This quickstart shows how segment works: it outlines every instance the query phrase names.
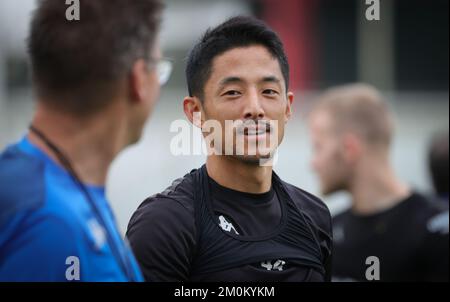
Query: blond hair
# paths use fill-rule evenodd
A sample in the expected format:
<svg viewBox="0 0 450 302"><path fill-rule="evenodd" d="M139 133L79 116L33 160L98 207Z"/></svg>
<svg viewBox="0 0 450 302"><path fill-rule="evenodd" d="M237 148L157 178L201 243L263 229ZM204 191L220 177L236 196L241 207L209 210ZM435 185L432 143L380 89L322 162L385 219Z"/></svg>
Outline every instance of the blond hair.
<svg viewBox="0 0 450 302"><path fill-rule="evenodd" d="M351 131L356 133L369 144L376 146L389 147L393 134L393 117L385 101L380 93L373 87L366 84L356 83L331 88L324 92L316 101L312 113L320 111L325 111L329 113L333 121L333 128L340 133L347 131Z"/></svg>

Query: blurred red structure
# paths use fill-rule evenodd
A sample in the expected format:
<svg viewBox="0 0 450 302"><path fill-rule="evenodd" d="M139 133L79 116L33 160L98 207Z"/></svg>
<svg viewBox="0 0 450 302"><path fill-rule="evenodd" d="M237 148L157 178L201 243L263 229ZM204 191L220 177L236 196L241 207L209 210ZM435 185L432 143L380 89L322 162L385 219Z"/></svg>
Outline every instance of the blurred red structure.
<svg viewBox="0 0 450 302"><path fill-rule="evenodd" d="M284 44L287 55L289 60L291 73L290 76L290 84L291 90L301 90L314 89L315 84L318 74L318 69L316 65L318 55L317 50L317 44L318 40L316 36L317 29L315 27L320 2L316 0L262 0L263 4L262 18L279 34Z"/></svg>

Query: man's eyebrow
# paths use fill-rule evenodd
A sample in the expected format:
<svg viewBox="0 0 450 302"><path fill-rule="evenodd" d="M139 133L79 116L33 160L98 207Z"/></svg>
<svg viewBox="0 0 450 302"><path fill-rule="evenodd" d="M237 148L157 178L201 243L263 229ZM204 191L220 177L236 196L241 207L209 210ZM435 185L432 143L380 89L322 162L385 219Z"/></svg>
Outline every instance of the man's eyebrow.
<svg viewBox="0 0 450 302"><path fill-rule="evenodd" d="M225 86L229 84L238 83L243 83L246 81L241 78L236 76L231 76L223 79L219 82L219 89L221 89ZM281 80L278 77L274 76L265 76L259 81L262 83L266 82L270 82L274 83L281 84Z"/></svg>
<svg viewBox="0 0 450 302"><path fill-rule="evenodd" d="M270 82L281 83L281 80L275 76L268 76L264 77L261 81L262 82Z"/></svg>
<svg viewBox="0 0 450 302"><path fill-rule="evenodd" d="M242 78L234 76L230 76L223 79L219 82L219 86L222 87L228 84L235 83L241 83L245 81Z"/></svg>

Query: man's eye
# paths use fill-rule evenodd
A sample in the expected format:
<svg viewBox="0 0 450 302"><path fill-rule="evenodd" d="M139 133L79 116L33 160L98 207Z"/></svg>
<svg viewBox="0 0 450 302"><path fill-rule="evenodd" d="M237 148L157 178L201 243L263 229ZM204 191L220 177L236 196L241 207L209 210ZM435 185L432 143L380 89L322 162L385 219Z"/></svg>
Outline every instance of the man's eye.
<svg viewBox="0 0 450 302"><path fill-rule="evenodd" d="M235 90L231 90L226 92L222 95L231 96L235 96L240 95L240 92Z"/></svg>
<svg viewBox="0 0 450 302"><path fill-rule="evenodd" d="M263 92L263 94L271 95L275 95L279 93L275 90L271 89L265 89Z"/></svg>

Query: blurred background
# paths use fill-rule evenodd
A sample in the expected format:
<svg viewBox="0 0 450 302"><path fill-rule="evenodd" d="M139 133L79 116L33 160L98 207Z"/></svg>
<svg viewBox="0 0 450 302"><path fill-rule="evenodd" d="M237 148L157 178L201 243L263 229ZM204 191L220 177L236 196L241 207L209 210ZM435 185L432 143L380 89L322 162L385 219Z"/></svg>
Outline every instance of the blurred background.
<svg viewBox="0 0 450 302"><path fill-rule="evenodd" d="M275 170L283 179L314 194L319 194L318 182L310 167L311 147L305 122L305 116L316 94L330 86L358 81L370 83L382 90L396 116L397 129L391 157L398 175L419 191L429 193L433 190L427 166L427 150L432 135L439 130L449 130L449 29L448 24L449 0L380 0L380 21L367 21L365 0L187 0L167 0L161 39L165 55L175 60L174 72L169 82L163 89L160 101L147 125L141 142L125 150L114 162L108 177L107 194L111 202L121 230L124 234L131 214L145 198L163 190L175 179L200 166L205 160L205 156L173 156L170 152L170 141L177 133L170 132L170 124L177 119L184 119L182 100L187 93L184 76L185 58L189 50L207 28L216 25L234 15L254 15L266 21L282 38L289 58L291 70L291 88L295 92L294 115L288 127ZM31 12L36 4L36 0L1 0L0 5L0 149L18 140L25 134L33 112L33 95L25 43ZM349 201L344 193L325 198L333 215L348 207ZM200 135L198 131L193 131L193 138Z"/></svg>

